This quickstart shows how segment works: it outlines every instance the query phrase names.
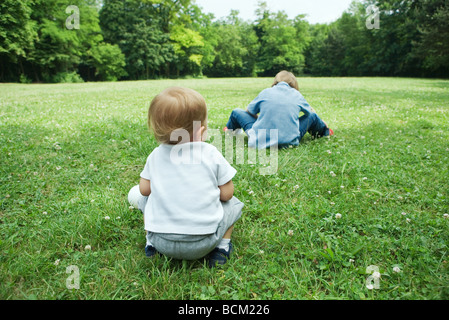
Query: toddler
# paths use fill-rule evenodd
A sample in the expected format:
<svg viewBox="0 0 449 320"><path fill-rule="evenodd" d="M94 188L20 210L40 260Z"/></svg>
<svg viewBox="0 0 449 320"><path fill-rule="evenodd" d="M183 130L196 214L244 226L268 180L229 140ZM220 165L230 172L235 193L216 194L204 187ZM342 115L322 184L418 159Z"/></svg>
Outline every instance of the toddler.
<svg viewBox="0 0 449 320"><path fill-rule="evenodd" d="M261 149L269 148L273 145L277 145L280 147L297 146L304 135L308 132L314 137L320 137L333 135L333 130L328 127L313 110L299 91L298 83L295 76L291 72L285 71L280 71L275 78L272 87L264 90L250 103L246 110L238 109L233 110L224 131L244 129L248 136L248 146ZM270 140L270 130L277 129L277 138ZM300 112L305 113L300 117Z"/></svg>
<svg viewBox="0 0 449 320"><path fill-rule="evenodd" d="M144 224L146 232L146 255L152 257L157 252L176 259L193 260L206 257L210 267L226 263L232 250L231 236L234 224L241 217L243 204L233 196L234 190L232 179L237 172L215 147L205 142L207 123L207 108L204 98L197 92L188 88L173 87L165 90L152 100L148 114L148 124L160 144L148 157L142 173L139 185L132 188L127 196L130 204L140 209L144 215Z"/></svg>

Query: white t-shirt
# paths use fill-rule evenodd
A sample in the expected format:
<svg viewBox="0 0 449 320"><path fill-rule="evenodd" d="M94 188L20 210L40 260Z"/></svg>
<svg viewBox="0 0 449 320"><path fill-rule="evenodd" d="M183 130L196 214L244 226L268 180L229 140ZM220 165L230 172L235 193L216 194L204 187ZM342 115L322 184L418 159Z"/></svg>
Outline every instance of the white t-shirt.
<svg viewBox="0 0 449 320"><path fill-rule="evenodd" d="M149 156L140 177L151 181L151 192L145 208L145 230L158 233L164 233L198 235L214 233L223 217L223 210L220 200L220 191L218 187L228 183L235 175L236 171L215 147L203 142L194 142L178 145L171 145L163 144L157 147Z"/></svg>

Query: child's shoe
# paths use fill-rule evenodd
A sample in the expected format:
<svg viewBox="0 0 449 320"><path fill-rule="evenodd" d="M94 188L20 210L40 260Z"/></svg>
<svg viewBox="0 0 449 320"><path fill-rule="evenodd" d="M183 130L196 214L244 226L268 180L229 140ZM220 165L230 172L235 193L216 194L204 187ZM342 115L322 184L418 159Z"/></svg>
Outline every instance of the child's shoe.
<svg viewBox="0 0 449 320"><path fill-rule="evenodd" d="M329 129L329 136L333 136L334 135L334 131L330 128Z"/></svg>
<svg viewBox="0 0 449 320"><path fill-rule="evenodd" d="M147 257L151 258L152 257L157 253L157 251L154 246L150 245L146 245L145 249L145 253Z"/></svg>
<svg viewBox="0 0 449 320"><path fill-rule="evenodd" d="M226 251L226 250L218 248L219 247L216 248L209 254L208 259L208 264L210 268L211 268L215 267L218 263L218 265L223 265L230 259L230 255L232 251L232 244L230 241L229 246L229 250Z"/></svg>

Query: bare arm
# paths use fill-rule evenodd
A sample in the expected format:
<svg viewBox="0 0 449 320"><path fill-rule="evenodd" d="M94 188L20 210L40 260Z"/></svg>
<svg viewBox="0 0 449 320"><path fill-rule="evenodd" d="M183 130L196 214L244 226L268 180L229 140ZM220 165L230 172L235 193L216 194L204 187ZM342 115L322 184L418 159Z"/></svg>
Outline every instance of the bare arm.
<svg viewBox="0 0 449 320"><path fill-rule="evenodd" d="M141 178L140 181L139 185L140 193L144 196L149 196L151 193L151 184L150 180L148 180Z"/></svg>
<svg viewBox="0 0 449 320"><path fill-rule="evenodd" d="M234 190L234 186L232 180L229 181L229 182L221 186L219 186L220 192L220 200L224 202L229 201L233 196Z"/></svg>

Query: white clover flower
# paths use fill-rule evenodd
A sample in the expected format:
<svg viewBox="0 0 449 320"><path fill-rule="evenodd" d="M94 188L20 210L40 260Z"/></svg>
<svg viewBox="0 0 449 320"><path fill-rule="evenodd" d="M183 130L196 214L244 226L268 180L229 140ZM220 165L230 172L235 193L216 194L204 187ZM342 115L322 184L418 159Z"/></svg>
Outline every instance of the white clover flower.
<svg viewBox="0 0 449 320"><path fill-rule="evenodd" d="M400 214L404 216L408 214L406 212L402 212L402 213Z"/></svg>
<svg viewBox="0 0 449 320"><path fill-rule="evenodd" d="M253 195L254 195L254 191L250 190L248 193L248 194Z"/></svg>
<svg viewBox="0 0 449 320"><path fill-rule="evenodd" d="M447 213L442 216L445 218L449 218L449 213L448 215Z"/></svg>
<svg viewBox="0 0 449 320"><path fill-rule="evenodd" d="M87 250L91 250L91 246L90 245L86 245L84 249Z"/></svg>
<svg viewBox="0 0 449 320"><path fill-rule="evenodd" d="M41 214L45 215L49 214L45 211Z"/></svg>
<svg viewBox="0 0 449 320"><path fill-rule="evenodd" d="M368 178L367 177L363 177L362 180L367 180Z"/></svg>
<svg viewBox="0 0 449 320"><path fill-rule="evenodd" d="M134 206L130 205L129 208L129 210L133 210L136 208Z"/></svg>
<svg viewBox="0 0 449 320"><path fill-rule="evenodd" d="M299 189L299 185L296 185L292 188L295 190Z"/></svg>
<svg viewBox="0 0 449 320"><path fill-rule="evenodd" d="M396 265L393 269L394 272L397 273L401 272L401 269L397 266Z"/></svg>
<svg viewBox="0 0 449 320"><path fill-rule="evenodd" d="M411 221L411 219L407 218L406 221L408 223L412 222Z"/></svg>
<svg viewBox="0 0 449 320"><path fill-rule="evenodd" d="M106 220L110 220L110 217L109 216L105 216L104 219Z"/></svg>
<svg viewBox="0 0 449 320"><path fill-rule="evenodd" d="M342 184L340 188L343 189L345 188Z"/></svg>
<svg viewBox="0 0 449 320"><path fill-rule="evenodd" d="M57 259L54 263L55 266L58 266L60 262L60 259Z"/></svg>
<svg viewBox="0 0 449 320"><path fill-rule="evenodd" d="M56 169L56 170L60 171L58 170L61 170L61 166L57 166Z"/></svg>
<svg viewBox="0 0 449 320"><path fill-rule="evenodd" d="M293 236L293 232L294 234L293 230L289 230L287 234L290 236Z"/></svg>
<svg viewBox="0 0 449 320"><path fill-rule="evenodd" d="M341 219L342 215L339 213L338 212L335 216L336 219Z"/></svg>

